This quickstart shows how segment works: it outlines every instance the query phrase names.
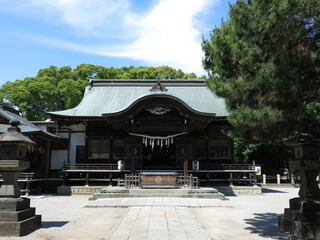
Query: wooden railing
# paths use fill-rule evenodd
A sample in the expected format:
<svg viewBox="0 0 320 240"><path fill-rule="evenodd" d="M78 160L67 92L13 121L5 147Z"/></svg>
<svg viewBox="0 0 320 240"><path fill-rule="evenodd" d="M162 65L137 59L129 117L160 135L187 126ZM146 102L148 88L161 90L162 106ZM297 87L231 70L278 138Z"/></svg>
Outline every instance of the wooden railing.
<svg viewBox="0 0 320 240"><path fill-rule="evenodd" d="M238 184L240 185L245 184L256 185L256 172L252 164L200 164L200 168L198 171L190 170L189 169L189 173L193 174L193 177L196 177L197 185L198 186L200 182L208 184L221 182L225 183L229 181L230 185ZM61 171L65 174L65 179L71 182L84 182L87 186L91 181L98 182L108 182L111 186L115 181L119 186L119 181L125 181L123 174L129 173L129 170L120 171L117 164L92 164L86 163L84 164L67 164L65 168ZM128 182L127 186L131 186L135 187L137 179L132 178L128 177ZM183 181L187 181L186 179Z"/></svg>
<svg viewBox="0 0 320 240"><path fill-rule="evenodd" d="M124 183L124 187L129 189L130 188L136 188L140 187L140 175L136 174L132 175L128 174L125 175Z"/></svg>
<svg viewBox="0 0 320 240"><path fill-rule="evenodd" d="M195 171L190 171L195 175L199 177L200 181L205 182L203 183L209 184L212 182L219 183L229 182L230 185L239 184L244 185L242 184L256 185L257 180L256 175L256 171L254 167L259 165L247 164L200 164L199 170Z"/></svg>
<svg viewBox="0 0 320 240"><path fill-rule="evenodd" d="M63 179L61 178L36 178L34 173L32 172L21 172L18 181L20 188L21 195L22 194L26 194L24 195L28 196L32 193L36 193L38 194L44 191L47 192L49 189L48 184L54 182L59 183L57 182L61 183ZM3 180L0 173L0 187L3 181Z"/></svg>
<svg viewBox="0 0 320 240"><path fill-rule="evenodd" d="M252 169L253 165L254 164L200 164L200 170L247 170ZM260 164L259 166L261 166Z"/></svg>
<svg viewBox="0 0 320 240"><path fill-rule="evenodd" d="M119 185L120 180L122 173L118 168L118 164L97 164L93 163L93 164L86 163L84 164L66 164L65 168L61 171L64 175L65 182L69 181L70 182L84 182L85 186L89 186L90 182L108 182L110 187L115 181ZM117 175L118 177L114 179L114 175Z"/></svg>
<svg viewBox="0 0 320 240"><path fill-rule="evenodd" d="M87 164L66 164L65 170L118 170L118 165L116 164L89 164L85 163Z"/></svg>
<svg viewBox="0 0 320 240"><path fill-rule="evenodd" d="M178 188L184 188L184 187L188 188L195 189L199 188L199 181L198 177L194 177L192 174L185 176L183 174L179 174L177 178L177 184Z"/></svg>
<svg viewBox="0 0 320 240"><path fill-rule="evenodd" d="M187 188L194 189L199 188L199 182L197 177L195 177L191 174L187 176L182 175L184 174L179 174L176 179L176 184L177 188ZM129 175L131 174L126 174L125 176L124 183L124 187L129 189L130 188L139 188L140 186L140 182L141 182L139 174Z"/></svg>

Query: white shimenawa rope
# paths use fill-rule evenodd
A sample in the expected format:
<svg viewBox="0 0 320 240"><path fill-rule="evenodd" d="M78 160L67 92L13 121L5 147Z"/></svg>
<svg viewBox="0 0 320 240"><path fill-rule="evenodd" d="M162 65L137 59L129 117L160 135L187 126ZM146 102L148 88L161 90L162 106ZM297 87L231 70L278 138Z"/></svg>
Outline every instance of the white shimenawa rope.
<svg viewBox="0 0 320 240"><path fill-rule="evenodd" d="M184 135L189 133L187 132L184 132L176 134L167 136L153 136L145 135L141 134L129 133L129 135L141 137L143 138L143 143L146 147L149 145L151 145L152 149L153 149L155 145L160 145L162 149L163 145L165 145L170 146L168 145L173 144L173 138L179 136Z"/></svg>

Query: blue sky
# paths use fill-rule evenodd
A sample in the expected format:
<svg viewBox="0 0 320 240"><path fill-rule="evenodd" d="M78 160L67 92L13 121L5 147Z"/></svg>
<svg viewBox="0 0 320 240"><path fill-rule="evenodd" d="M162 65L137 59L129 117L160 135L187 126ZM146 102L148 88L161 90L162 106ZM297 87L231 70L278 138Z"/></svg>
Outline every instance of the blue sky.
<svg viewBox="0 0 320 240"><path fill-rule="evenodd" d="M0 0L0 28L1 72L0 85L8 81L13 81L36 75L38 70L53 65L58 67L69 66L73 68L82 63L87 63L109 67L136 66L156 66L167 65L188 72L194 72L200 75L205 73L201 66L202 53L201 48L201 35L208 36L214 26L220 26L222 17L226 20L229 6L228 2L233 3L237 0L98 0Z"/></svg>

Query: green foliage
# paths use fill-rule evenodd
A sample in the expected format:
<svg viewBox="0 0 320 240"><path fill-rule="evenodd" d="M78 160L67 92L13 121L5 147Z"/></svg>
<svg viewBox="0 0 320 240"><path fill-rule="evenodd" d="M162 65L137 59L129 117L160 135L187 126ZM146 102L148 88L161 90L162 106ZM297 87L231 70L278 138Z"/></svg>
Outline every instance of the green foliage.
<svg viewBox="0 0 320 240"><path fill-rule="evenodd" d="M39 70L35 77L27 77L22 80L17 80L14 82L6 82L0 89L0 95L1 103L17 107L26 118L30 120L45 120L47 111L55 111L67 109L75 107L81 101L85 87L88 83L88 78L105 79L183 79L198 78L194 73L185 73L179 69L179 71L167 66L153 67L124 67L120 68L106 67L90 64L80 64L74 69L68 66L64 66L60 68L53 66Z"/></svg>
<svg viewBox="0 0 320 240"><path fill-rule="evenodd" d="M319 133L319 126L320 112L319 108L320 98L320 0L280 0L268 1L262 0L242 1L238 0L235 4L230 6L229 20L222 23L221 28L214 28L209 40L204 39L202 45L205 56L202 63L209 74L208 86L219 96L224 97L230 114L229 121L233 127L230 135L242 137L246 142L255 142L273 140L277 141L288 136L294 131Z"/></svg>
<svg viewBox="0 0 320 240"><path fill-rule="evenodd" d="M285 145L272 142L261 142L253 144L247 144L240 138L234 138L234 145L235 163L241 163L252 164L254 159L256 164L262 164L263 166L262 168L264 173L272 174L276 174L280 168L285 168L289 165L287 163L294 158L294 151L292 146L285 146ZM280 142L284 143L284 140Z"/></svg>

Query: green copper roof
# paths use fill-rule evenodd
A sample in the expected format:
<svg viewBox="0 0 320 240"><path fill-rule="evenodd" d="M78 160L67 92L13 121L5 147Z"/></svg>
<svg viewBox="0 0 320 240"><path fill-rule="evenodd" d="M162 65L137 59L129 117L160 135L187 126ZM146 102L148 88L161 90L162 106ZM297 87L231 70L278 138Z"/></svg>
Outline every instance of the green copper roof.
<svg viewBox="0 0 320 240"><path fill-rule="evenodd" d="M119 112L125 110L132 104L142 98L147 96L158 95L165 95L172 96L182 101L196 112L214 114L217 116L229 116L228 112L226 111L224 99L216 97L206 86L204 81L196 80L171 80L161 81L161 85L165 87L167 91L150 91L152 87L158 84L156 80L93 80L90 85L86 87L85 93L83 99L77 107L67 110L54 112L50 112L49 115L70 116L81 117L90 116L95 117L102 116L102 114L110 114Z"/></svg>

